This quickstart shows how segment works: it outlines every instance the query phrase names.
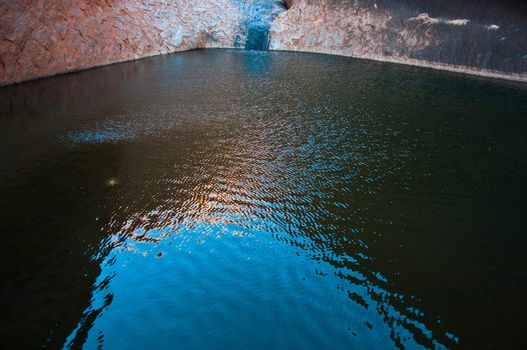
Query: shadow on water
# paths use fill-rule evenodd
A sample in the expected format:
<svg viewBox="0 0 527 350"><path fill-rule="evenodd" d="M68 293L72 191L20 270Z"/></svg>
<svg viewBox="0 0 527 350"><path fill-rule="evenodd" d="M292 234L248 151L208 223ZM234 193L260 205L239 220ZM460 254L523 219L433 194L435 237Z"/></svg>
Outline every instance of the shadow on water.
<svg viewBox="0 0 527 350"><path fill-rule="evenodd" d="M524 86L391 65L320 55L246 51L206 50L152 58L0 89L0 178L3 242L8 248L2 256L1 348L31 347L66 348L267 348L448 348L457 346L487 348L521 344L522 316L514 312L525 303L527 257L523 249L526 205L525 181L527 91Z"/></svg>

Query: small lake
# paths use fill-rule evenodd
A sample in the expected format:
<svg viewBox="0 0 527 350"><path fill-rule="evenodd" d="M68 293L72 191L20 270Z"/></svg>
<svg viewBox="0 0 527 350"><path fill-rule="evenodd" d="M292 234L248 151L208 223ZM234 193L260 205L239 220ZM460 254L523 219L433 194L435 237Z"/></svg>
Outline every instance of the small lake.
<svg viewBox="0 0 527 350"><path fill-rule="evenodd" d="M0 88L0 219L2 235L0 321L0 348L133 349L318 349L519 348L524 341L527 277L527 85L357 59L315 54L226 50L202 50L156 57Z"/></svg>

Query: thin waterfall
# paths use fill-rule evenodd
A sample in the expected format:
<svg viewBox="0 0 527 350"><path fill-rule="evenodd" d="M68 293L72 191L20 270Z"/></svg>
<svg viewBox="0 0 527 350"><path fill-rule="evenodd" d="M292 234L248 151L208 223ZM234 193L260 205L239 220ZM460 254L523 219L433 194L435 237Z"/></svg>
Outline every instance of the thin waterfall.
<svg viewBox="0 0 527 350"><path fill-rule="evenodd" d="M272 23L275 18L286 9L282 2L274 0L255 0L246 3L244 8L247 18L244 24L246 27L247 35L245 45L245 49L250 50L267 50L269 46L269 31Z"/></svg>

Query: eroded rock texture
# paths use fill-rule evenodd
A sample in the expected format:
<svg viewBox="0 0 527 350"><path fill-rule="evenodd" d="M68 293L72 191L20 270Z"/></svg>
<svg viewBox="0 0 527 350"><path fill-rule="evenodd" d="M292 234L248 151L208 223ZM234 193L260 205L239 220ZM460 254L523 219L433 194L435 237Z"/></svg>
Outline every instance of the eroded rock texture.
<svg viewBox="0 0 527 350"><path fill-rule="evenodd" d="M471 0L433 0L429 1L405 0L287 0L289 10L279 15L273 23L270 32L270 49L319 52L419 65L491 76L527 80L527 9L524 3L511 1Z"/></svg>
<svg viewBox="0 0 527 350"><path fill-rule="evenodd" d="M236 4L229 0L202 1L190 0L91 0L83 1L61 0L18 0L0 2L0 85L51 75L58 73L160 54L203 47L233 47L239 31L239 12Z"/></svg>
<svg viewBox="0 0 527 350"><path fill-rule="evenodd" d="M19 0L15 1L0 1L0 86L40 77L159 54L205 47L290 50L319 52L411 64L527 81L527 3L510 0L396 0L125 0Z"/></svg>

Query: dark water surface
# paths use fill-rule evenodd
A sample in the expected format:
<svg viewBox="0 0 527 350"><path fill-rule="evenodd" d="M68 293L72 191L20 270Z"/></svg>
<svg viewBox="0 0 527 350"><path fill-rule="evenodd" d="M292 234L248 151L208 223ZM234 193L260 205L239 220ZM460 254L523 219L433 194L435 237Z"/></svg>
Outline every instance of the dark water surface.
<svg viewBox="0 0 527 350"><path fill-rule="evenodd" d="M0 89L0 193L1 251L0 348L171 349L208 348L243 349L494 348L521 347L524 337L527 288L527 90L526 86L388 64L312 54L210 50L175 54L90 70Z"/></svg>

